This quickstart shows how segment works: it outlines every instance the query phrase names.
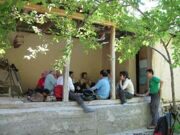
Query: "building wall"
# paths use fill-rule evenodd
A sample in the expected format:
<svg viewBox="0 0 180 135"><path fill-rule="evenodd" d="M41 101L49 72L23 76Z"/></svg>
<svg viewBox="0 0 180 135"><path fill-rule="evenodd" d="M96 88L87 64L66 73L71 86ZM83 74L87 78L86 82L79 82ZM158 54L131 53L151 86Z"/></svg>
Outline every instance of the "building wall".
<svg viewBox="0 0 180 135"><path fill-rule="evenodd" d="M135 88L136 88L137 84L136 86L136 60L137 59L134 58L130 59L125 62L120 64L118 60L117 60L116 61L116 84L119 80L119 72L122 71L128 71L130 78L131 78ZM102 51L103 49L102 54L102 68L104 69L108 69L112 68L110 66L111 55L110 57L110 47L109 45L105 45L104 47L103 45ZM116 59L119 59L117 58L121 56L120 55L119 53L116 53Z"/></svg>
<svg viewBox="0 0 180 135"><path fill-rule="evenodd" d="M55 59L57 59L62 56L63 50L64 41L58 44L52 42L52 36L48 35L46 35L42 37L41 38L34 34L30 33L22 33L24 36L24 44L18 48L16 49L12 48L7 51L6 57L9 59L10 63L14 63L16 65L19 70L22 82L23 89L27 91L27 88L34 88L38 79L43 71L46 70L52 69L52 65L54 64ZM75 79L78 80L81 72L85 71L89 74L90 80L91 78L94 82L98 79L99 75L99 70L101 70L102 64L102 51L103 50L99 49L95 51L90 51L89 54L84 53L82 45L81 46L76 38L74 41L74 46L72 54L71 67L71 71L72 69L75 73ZM42 45L44 43L48 43L49 45L49 50L46 55L40 53L36 59L29 60L23 58L29 52L26 50L30 47L34 48L38 45ZM11 36L11 42L14 38L16 34L14 32Z"/></svg>
<svg viewBox="0 0 180 135"><path fill-rule="evenodd" d="M153 68L155 71L155 75L160 77L163 81L164 82L162 90L162 96L165 100L169 100L168 101L172 99L171 92L171 86L170 82L171 80L170 76L169 65L167 63L157 52L153 51L152 60L152 64ZM180 91L179 93L180 87L179 83L180 81L180 68L176 68L174 69L175 81L175 88L176 100L180 101ZM156 49L157 49L164 54L165 54L165 51L163 47L159 44L156 45Z"/></svg>
<svg viewBox="0 0 180 135"><path fill-rule="evenodd" d="M45 35L41 38L36 35L32 33L20 33L24 35L24 43L23 45L16 49L12 48L7 51L6 56L9 59L10 63L14 63L17 67L19 70L21 78L22 85L24 90L27 90L27 88L34 88L38 79L43 71L46 70L52 69L52 65L54 64L55 60L61 57L63 53L64 43L63 39L59 44L52 42L52 36L50 35ZM98 49L94 51L89 51L88 54L84 52L83 45L80 45L78 39L74 39L74 45L73 49L72 54L70 69L74 71L75 79L77 81L79 80L81 72L86 72L89 74L89 78L93 81L95 82L98 80L99 76L99 71L102 69L110 69L110 56L109 45L105 45L101 48ZM131 79L136 87L136 70L135 59L133 59L121 64L119 64L117 60L116 65L116 83L118 80L120 71L125 70L129 71ZM24 56L28 54L28 53L27 49L30 47L34 48L38 45L47 44L45 43L49 44L48 50L49 48L49 50L46 55L42 54L38 54L37 58L36 59L32 59L30 60L24 59ZM15 38L16 33L12 33L9 39L13 42L14 36ZM117 56L118 58L118 53Z"/></svg>

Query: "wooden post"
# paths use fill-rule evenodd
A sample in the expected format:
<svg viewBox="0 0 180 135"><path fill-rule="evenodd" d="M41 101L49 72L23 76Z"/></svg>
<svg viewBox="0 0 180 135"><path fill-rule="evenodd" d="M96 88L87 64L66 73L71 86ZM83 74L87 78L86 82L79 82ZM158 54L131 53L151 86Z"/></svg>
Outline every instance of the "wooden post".
<svg viewBox="0 0 180 135"><path fill-rule="evenodd" d="M68 82L69 75L70 63L70 59L69 57L65 64L63 72L63 100L64 102L68 102L69 101L69 97Z"/></svg>
<svg viewBox="0 0 180 135"><path fill-rule="evenodd" d="M69 100L69 94L68 83L69 77L70 63L71 56L73 44L72 46L72 39L70 36L66 41L66 50L68 53L68 55L64 66L63 73L63 100L64 102L68 102Z"/></svg>
<svg viewBox="0 0 180 135"><path fill-rule="evenodd" d="M111 81L111 99L116 99L116 89L115 86L116 88L115 75L115 71L116 63L115 48L115 29L116 31L115 26L112 26L111 30L110 41L110 46L111 60L111 78L112 76Z"/></svg>

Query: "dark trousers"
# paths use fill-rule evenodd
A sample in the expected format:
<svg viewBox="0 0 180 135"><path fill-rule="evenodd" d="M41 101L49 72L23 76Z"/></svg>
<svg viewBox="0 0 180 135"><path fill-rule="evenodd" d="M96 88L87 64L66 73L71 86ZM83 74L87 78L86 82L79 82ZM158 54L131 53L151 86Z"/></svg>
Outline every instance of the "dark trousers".
<svg viewBox="0 0 180 135"><path fill-rule="evenodd" d="M84 102L80 95L77 93L72 92L74 91L69 91L69 99L75 101L81 106L85 105L84 104Z"/></svg>
<svg viewBox="0 0 180 135"><path fill-rule="evenodd" d="M131 99L133 96L134 95L128 92L129 91L123 90L120 86L118 90L118 95L120 99L122 104L126 102L126 99Z"/></svg>
<svg viewBox="0 0 180 135"><path fill-rule="evenodd" d="M159 117L159 109L160 99L159 94L150 94L151 100L150 104L150 108L152 119L152 123L150 124L154 125L158 125L157 124Z"/></svg>

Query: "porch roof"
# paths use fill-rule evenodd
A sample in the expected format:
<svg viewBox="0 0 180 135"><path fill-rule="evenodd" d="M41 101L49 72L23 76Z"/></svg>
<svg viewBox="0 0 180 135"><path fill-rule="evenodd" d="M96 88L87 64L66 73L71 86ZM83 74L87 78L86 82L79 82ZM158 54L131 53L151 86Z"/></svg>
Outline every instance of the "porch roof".
<svg viewBox="0 0 180 135"><path fill-rule="evenodd" d="M44 6L30 3L28 3L28 4L24 6L24 9L32 11L33 10L34 10L40 13L46 13L44 12L51 13L55 13L60 16L64 16L63 17L67 16L67 13L66 14L65 10L57 8L52 8L51 11L49 10L45 7ZM105 20L94 20L94 24L97 24L105 26L115 26L115 24L113 22ZM73 13L73 14L68 16L69 17L76 20L81 20L81 21L85 20L85 16L81 13Z"/></svg>

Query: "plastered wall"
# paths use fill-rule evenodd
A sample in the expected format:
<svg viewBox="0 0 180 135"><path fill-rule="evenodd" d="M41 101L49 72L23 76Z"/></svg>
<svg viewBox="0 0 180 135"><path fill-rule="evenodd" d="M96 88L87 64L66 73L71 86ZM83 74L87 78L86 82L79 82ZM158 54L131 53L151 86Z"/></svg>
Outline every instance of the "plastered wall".
<svg viewBox="0 0 180 135"><path fill-rule="evenodd" d="M52 69L52 65L54 64L55 59L57 59L62 56L64 45L64 41L62 40L59 44L52 42L52 36L50 35L45 35L41 38L36 35L32 33L20 33L24 35L24 44L18 48L17 49L13 48L9 49L6 54L6 57L9 59L10 63L13 63L18 67L21 78L22 85L24 90L27 90L27 88L34 88L39 77L42 71ZM89 74L89 78L93 81L95 82L98 80L99 76L99 71L102 69L110 69L110 52L109 45L104 45L103 47L96 50L91 51L90 50L88 54L84 52L83 46L79 43L78 39L74 39L74 45L72 53L70 69L74 71L75 79L77 81L79 80L81 72L86 72ZM130 76L135 86L136 86L136 72L135 59L132 59L122 64L119 64L117 60L116 65L116 82L118 81L119 77L119 72L123 70L129 71ZM28 53L27 49L30 47L34 48L38 45L42 45L43 44L49 44L48 48L49 50L46 55L42 54L38 54L37 59L33 59L29 60L23 58ZM15 38L16 33L12 33L10 37L11 42L13 42L14 36ZM118 53L117 56L118 58Z"/></svg>
<svg viewBox="0 0 180 135"><path fill-rule="evenodd" d="M163 85L162 92L162 97L166 100L170 100L172 99L171 92L171 87L170 83L171 79L170 76L169 65L167 63L157 52L153 51L152 60L152 64L153 68L155 71L155 75L161 78L164 83ZM180 84L179 86L180 80L180 68L176 68L174 69L175 81L175 90L176 98L179 102L180 100ZM165 54L165 51L162 46L158 43L156 46L156 50L157 49L164 54ZM170 48L169 46L169 49L171 52Z"/></svg>
<svg viewBox="0 0 180 135"><path fill-rule="evenodd" d="M10 63L14 63L17 67L19 70L21 77L23 89L25 90L28 88L34 88L39 77L42 71L52 69L52 65L54 64L55 59L57 59L62 56L63 47L64 45L64 41L60 41L62 42L58 44L52 42L52 36L50 35L46 35L40 38L36 35L31 33L20 33L24 35L24 44L18 48L17 49L13 48L9 49L6 54L6 57L9 59ZM84 53L83 47L79 43L77 39L74 39L74 46L72 54L71 66L71 70L73 70L75 74L75 79L78 80L80 76L80 73L86 71L89 75L90 78L94 81L98 80L99 74L99 70L101 70L102 66L102 50L100 49L94 51L90 51L89 54ZM49 50L46 55L42 54L38 54L38 58L29 60L23 58L27 54L28 54L27 48L31 47L34 48L38 45L41 45L46 43L49 44ZM17 33L12 33L10 37L11 41L13 40L16 34Z"/></svg>

